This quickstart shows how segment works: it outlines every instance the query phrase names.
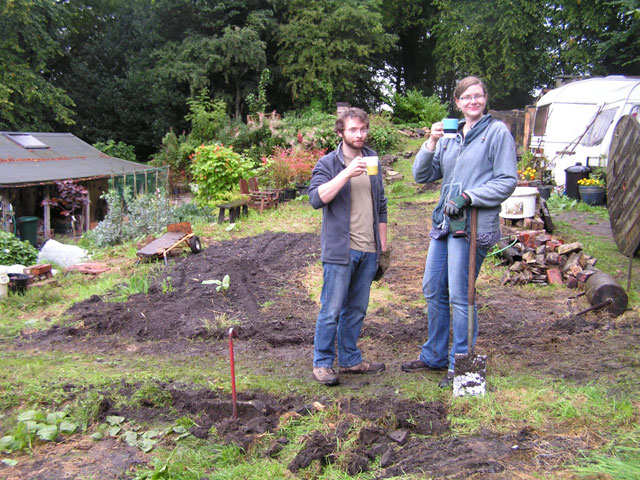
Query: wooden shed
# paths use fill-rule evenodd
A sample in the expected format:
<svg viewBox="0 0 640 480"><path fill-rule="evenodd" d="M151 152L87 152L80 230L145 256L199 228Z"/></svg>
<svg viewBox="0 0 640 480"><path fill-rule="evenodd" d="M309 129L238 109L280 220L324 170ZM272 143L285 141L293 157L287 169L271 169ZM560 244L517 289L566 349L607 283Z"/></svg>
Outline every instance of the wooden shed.
<svg viewBox="0 0 640 480"><path fill-rule="evenodd" d="M131 185L136 193L146 192L161 187L166 187L167 175L166 168L159 168L108 156L70 133L20 132L0 132L0 208L6 212L10 204L16 218L27 217L39 217L39 234L46 239L51 237L53 227L57 227L58 218L47 202L56 192L56 181L73 180L88 189L89 201L83 209L81 226L85 231L89 229L92 222L101 220L106 212L100 196L112 186L126 184Z"/></svg>

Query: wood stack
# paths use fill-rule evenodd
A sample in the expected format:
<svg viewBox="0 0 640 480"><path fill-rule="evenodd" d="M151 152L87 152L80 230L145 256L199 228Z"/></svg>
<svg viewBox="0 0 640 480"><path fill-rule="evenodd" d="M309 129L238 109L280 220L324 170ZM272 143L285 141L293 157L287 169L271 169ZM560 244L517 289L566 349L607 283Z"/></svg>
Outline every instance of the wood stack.
<svg viewBox="0 0 640 480"><path fill-rule="evenodd" d="M529 283L546 284L564 284L571 289L585 283L590 276L597 271L595 267L597 259L583 253L583 245L579 242L564 244L562 240L557 239L546 233L531 234L533 232L526 232L517 235L517 241L512 245L505 241L501 241L500 246L503 250L500 254L510 266L501 279L501 284L512 284L517 285Z"/></svg>

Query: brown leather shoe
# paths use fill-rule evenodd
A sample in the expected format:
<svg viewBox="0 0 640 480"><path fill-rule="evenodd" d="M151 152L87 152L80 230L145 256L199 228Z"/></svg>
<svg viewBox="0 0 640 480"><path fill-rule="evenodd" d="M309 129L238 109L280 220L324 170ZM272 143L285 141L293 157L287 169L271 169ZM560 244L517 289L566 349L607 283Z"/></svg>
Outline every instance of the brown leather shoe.
<svg viewBox="0 0 640 480"><path fill-rule="evenodd" d="M411 372L423 370L442 371L447 369L447 367L434 368L425 363L419 359L413 361L405 363L401 365L401 370L405 372Z"/></svg>
<svg viewBox="0 0 640 480"><path fill-rule="evenodd" d="M363 361L359 364L351 367L345 368L340 367L339 372L342 373L349 373L364 374L377 373L381 372L385 370L385 363L374 363Z"/></svg>
<svg viewBox="0 0 640 480"><path fill-rule="evenodd" d="M313 376L316 381L325 385L332 386L339 384L339 379L335 372L334 368L318 367L313 367Z"/></svg>

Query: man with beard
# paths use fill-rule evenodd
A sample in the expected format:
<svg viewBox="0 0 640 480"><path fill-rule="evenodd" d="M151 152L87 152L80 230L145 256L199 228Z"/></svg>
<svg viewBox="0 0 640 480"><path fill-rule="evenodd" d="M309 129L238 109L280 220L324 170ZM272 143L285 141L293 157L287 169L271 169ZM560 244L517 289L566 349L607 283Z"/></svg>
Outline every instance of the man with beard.
<svg viewBox="0 0 640 480"><path fill-rule="evenodd" d="M362 109L348 107L336 120L335 131L342 140L336 150L326 155L319 160L313 170L309 191L310 204L315 208L323 208L321 239L323 271L323 285L321 295L321 308L317 319L314 342L313 378L324 385L338 385L339 379L333 367L336 351L335 344L337 338L339 373L377 373L386 369L384 364L365 361L356 345L368 305L371 284L378 271L379 259L384 251L387 256L387 202L380 170L374 175L367 175L366 161L362 157L376 156L375 152L365 146L369 127L369 117Z"/></svg>

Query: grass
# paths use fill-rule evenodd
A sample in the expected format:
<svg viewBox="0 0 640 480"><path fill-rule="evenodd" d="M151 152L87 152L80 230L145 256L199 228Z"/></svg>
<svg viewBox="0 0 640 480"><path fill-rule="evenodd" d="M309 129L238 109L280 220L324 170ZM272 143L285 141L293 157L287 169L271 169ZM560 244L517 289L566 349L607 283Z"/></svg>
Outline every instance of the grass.
<svg viewBox="0 0 640 480"><path fill-rule="evenodd" d="M447 407L452 436L466 436L488 430L504 434L518 432L523 424L530 425L540 436L562 434L578 436L586 433L594 439L589 449L556 471L557 479L572 476L591 478L639 478L640 439L637 375L628 371L616 378L583 385L529 372L515 372L505 368L491 376L491 389L484 398L452 398L449 392L437 388L438 373L407 375L389 371L382 380L382 387L403 399L421 402L440 401ZM170 409L172 400L162 383L193 386L230 393L229 366L226 357L203 349L201 355L159 355L150 341L142 353L132 341L130 353L67 351L63 345L45 352L4 347L0 353L0 437L15 429L20 412L36 409L49 412L67 408L69 416L87 428L80 435L88 438L99 429L98 415L104 399L121 406L146 405ZM282 417L277 433L267 433L246 451L232 445L223 445L218 438L203 440L190 436L177 440L175 435L151 449L152 463L138 468L128 478L147 479L272 479L313 478L324 480L374 479L379 464L373 459L371 473L350 476L343 472L349 460L347 453L357 442L356 434L365 421L357 420L338 447L335 463L322 468L316 463L294 476L287 468L313 431L329 432L347 417L335 405L304 416L291 413ZM76 302L97 294L119 300L148 290L150 281L158 272L157 264L139 264L130 275L136 249L133 243L94 253L94 257L107 262L123 258L108 272L96 277L73 274L59 275L49 285L29 290L24 297L9 297L0 304L0 335L4 340L17 338L20 333L44 329L65 322L64 310ZM307 368L306 359L255 361L252 352L237 350L236 384L239 391L250 389L284 397L293 395L320 400L327 404L344 397L368 399L377 397L379 385L341 386L328 390L299 374L301 368ZM269 231L318 232L322 212L311 208L304 197L260 214L253 211L230 229L228 224L194 222L194 230L206 243L256 235ZM618 276L626 273L626 259L617 253L615 244L558 222L556 234L568 241L581 241L603 270ZM408 200L424 203L424 209L431 208L439 193L433 190L416 196L411 179L411 159L402 159L393 167L406 178L388 188L390 221L401 227L412 220L396 214L398 205ZM390 301L411 306L424 306L422 299L402 298L383 283L373 285L370 309L384 309ZM323 268L318 261L303 270L299 279L313 301L319 301ZM479 281L483 288L497 289L504 268L487 260ZM558 287L523 286L522 295L549 299L558 295ZM280 435L289 441L275 457L265 456L266 448ZM212 330L228 324L229 318L215 315L201 321ZM576 205L561 208L579 208L606 222L606 209ZM640 366L640 355L636 350L622 353L636 369ZM402 149L416 151L423 141L414 140ZM398 477L404 480L427 478L427 473ZM637 313L638 295L631 293L631 304ZM362 337L363 348L371 348L371 338ZM0 460L27 457L0 455ZM391 227L390 238L392 244L397 230ZM271 308L270 300L260 307ZM197 415L184 421L198 421Z"/></svg>

